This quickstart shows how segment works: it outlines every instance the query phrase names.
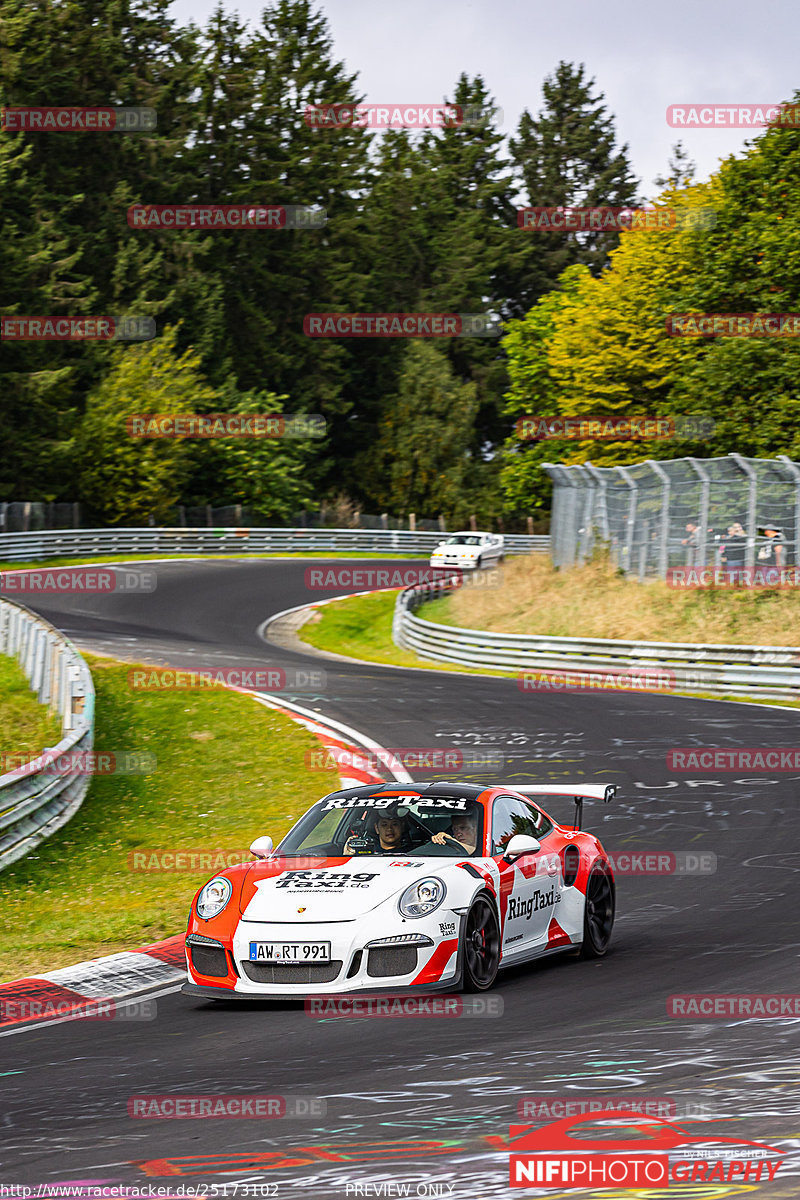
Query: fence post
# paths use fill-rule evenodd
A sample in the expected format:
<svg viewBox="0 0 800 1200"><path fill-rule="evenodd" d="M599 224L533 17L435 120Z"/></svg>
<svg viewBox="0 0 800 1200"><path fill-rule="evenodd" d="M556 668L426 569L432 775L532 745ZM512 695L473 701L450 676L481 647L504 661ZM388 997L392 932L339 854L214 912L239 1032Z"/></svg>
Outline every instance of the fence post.
<svg viewBox="0 0 800 1200"><path fill-rule="evenodd" d="M477 524L476 515L472 514L469 519L470 523L470 528L473 532L477 530Z"/></svg>
<svg viewBox="0 0 800 1200"><path fill-rule="evenodd" d="M388 528L388 514L384 512L381 516L381 525L382 529L387 530Z"/></svg>
<svg viewBox="0 0 800 1200"><path fill-rule="evenodd" d="M568 537L569 520L568 509L571 502L573 485L568 468L558 464L544 463L540 464L553 482L553 500L551 520L550 541L551 560L556 568L573 564L574 557ZM562 477L566 476L566 484Z"/></svg>
<svg viewBox="0 0 800 1200"><path fill-rule="evenodd" d="M793 478L795 487L794 537L793 541L794 551L794 566L796 571L800 561L800 466L785 455L777 455L778 460L784 463Z"/></svg>
<svg viewBox="0 0 800 1200"><path fill-rule="evenodd" d="M574 466L582 485L585 495L580 536L578 540L577 558L580 565L585 562L591 547L592 539L595 481L592 475L581 466ZM588 488L586 485L586 475L589 481Z"/></svg>
<svg viewBox="0 0 800 1200"><path fill-rule="evenodd" d="M663 485L661 513L661 521L658 568L658 574L660 578L667 579L668 561L669 513L670 508L671 486L671 480L662 465L654 460L646 460L645 465L649 466L661 480Z"/></svg>
<svg viewBox="0 0 800 1200"><path fill-rule="evenodd" d="M755 565L756 548L757 492L757 475L751 464L740 454L731 452L730 456L748 478L748 492L747 541L745 561L746 568L752 571Z"/></svg>
<svg viewBox="0 0 800 1200"><path fill-rule="evenodd" d="M439 514L438 520L439 528L440 532L442 533L446 532L446 527L445 520L443 514Z"/></svg>
<svg viewBox="0 0 800 1200"><path fill-rule="evenodd" d="M583 465L595 482L599 491L599 500L596 504L596 510L599 516L602 535L607 544L611 541L611 536L607 506L607 486L601 470L588 461ZM595 501L597 497L595 492Z"/></svg>
<svg viewBox="0 0 800 1200"><path fill-rule="evenodd" d="M632 568L632 557L634 530L638 498L638 484L630 475L628 468L621 466L614 468L622 477L631 490L627 521L624 569L626 576Z"/></svg>
<svg viewBox="0 0 800 1200"><path fill-rule="evenodd" d="M409 513L409 529L412 533L416 531L416 513Z"/></svg>
<svg viewBox="0 0 800 1200"><path fill-rule="evenodd" d="M708 524L710 493L710 478L707 472L694 457L686 458L701 480L701 499L696 550L694 557L694 562L687 562L687 566L697 566L704 568L706 564L706 543L708 528Z"/></svg>

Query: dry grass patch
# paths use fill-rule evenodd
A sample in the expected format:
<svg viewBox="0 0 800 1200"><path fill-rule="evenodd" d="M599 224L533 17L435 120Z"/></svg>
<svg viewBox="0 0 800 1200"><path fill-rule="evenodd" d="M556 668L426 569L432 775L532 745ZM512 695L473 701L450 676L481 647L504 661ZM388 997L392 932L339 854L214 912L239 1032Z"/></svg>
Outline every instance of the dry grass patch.
<svg viewBox="0 0 800 1200"><path fill-rule="evenodd" d="M711 589L684 591L668 588L663 581L639 582L622 577L605 558L568 570L555 570L547 556L539 554L506 560L502 587L465 587L449 598L424 606L419 615L431 620L490 631L547 635L690 642L777 645L800 645L800 596L795 589Z"/></svg>

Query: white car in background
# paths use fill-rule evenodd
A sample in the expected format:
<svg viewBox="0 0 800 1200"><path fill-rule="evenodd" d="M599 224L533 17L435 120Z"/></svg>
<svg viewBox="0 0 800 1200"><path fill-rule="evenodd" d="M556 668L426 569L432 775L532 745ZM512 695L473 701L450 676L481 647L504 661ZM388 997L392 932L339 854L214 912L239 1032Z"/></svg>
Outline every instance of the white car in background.
<svg viewBox="0 0 800 1200"><path fill-rule="evenodd" d="M504 561L504 536L487 532L469 531L460 531L451 534L433 550L430 559L430 567L457 567L462 569L483 568Z"/></svg>

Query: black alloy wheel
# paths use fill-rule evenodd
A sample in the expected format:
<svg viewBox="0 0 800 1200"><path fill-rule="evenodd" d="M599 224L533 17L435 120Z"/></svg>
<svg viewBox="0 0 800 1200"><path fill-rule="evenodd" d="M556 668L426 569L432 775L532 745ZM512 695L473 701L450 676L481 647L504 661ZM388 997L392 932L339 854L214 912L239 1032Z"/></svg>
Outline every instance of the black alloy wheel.
<svg viewBox="0 0 800 1200"><path fill-rule="evenodd" d="M494 983L499 968L500 954L500 932L498 918L493 904L486 895L479 895L473 903L467 916L463 938L464 970L464 990L468 992L480 992L490 989Z"/></svg>
<svg viewBox="0 0 800 1200"><path fill-rule="evenodd" d="M587 884L584 918L584 930L581 954L583 958L598 958L605 955L609 945L614 922L615 908L615 898L613 882L606 868L600 864L595 864L591 870Z"/></svg>

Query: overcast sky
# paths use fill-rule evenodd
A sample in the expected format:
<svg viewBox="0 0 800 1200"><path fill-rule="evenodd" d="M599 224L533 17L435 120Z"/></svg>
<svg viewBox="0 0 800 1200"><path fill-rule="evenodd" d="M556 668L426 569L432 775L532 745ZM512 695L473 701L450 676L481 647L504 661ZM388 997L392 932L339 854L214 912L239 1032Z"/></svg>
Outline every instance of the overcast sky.
<svg viewBox="0 0 800 1200"><path fill-rule="evenodd" d="M665 171L671 147L679 137L698 166L698 178L707 178L723 157L740 151L751 134L743 129L690 130L682 134L666 124L666 108L673 103L766 103L789 99L800 85L796 30L797 0L745 3L740 0L669 0L659 3L633 3L629 0L443 0L325 0L316 6L327 16L337 58L358 75L361 89L370 103L433 103L451 95L459 73L481 74L504 112L503 133L513 132L524 108L537 113L542 100L541 83L559 61L584 62L615 119L619 142L628 142L634 171L641 180L643 195L654 195L653 177ZM217 0L175 0L171 13L181 21L205 22ZM257 22L263 6L260 0L223 1L246 20Z"/></svg>

